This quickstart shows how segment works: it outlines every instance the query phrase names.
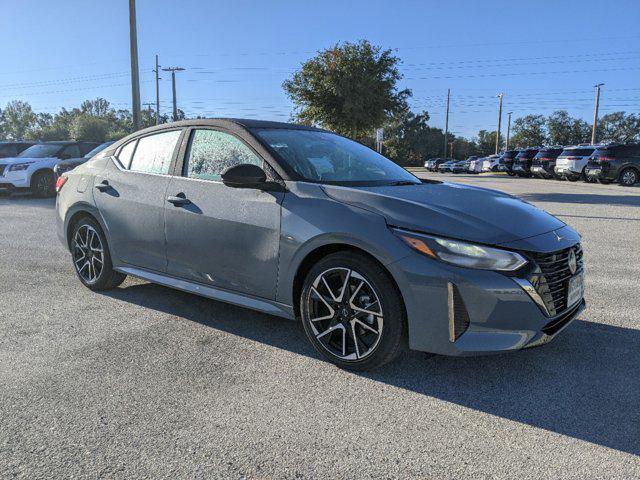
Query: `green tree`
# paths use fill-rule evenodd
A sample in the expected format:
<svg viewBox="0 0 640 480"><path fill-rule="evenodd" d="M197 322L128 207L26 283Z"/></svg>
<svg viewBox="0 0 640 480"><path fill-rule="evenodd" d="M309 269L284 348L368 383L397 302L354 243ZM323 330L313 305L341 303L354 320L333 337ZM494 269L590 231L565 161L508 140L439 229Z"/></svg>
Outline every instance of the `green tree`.
<svg viewBox="0 0 640 480"><path fill-rule="evenodd" d="M496 149L496 137L497 131L492 131L480 130L475 141L477 148L477 155L482 156L488 156L494 154ZM499 150L502 150L504 146L504 139L502 133L500 136Z"/></svg>
<svg viewBox="0 0 640 480"><path fill-rule="evenodd" d="M429 114L425 112L417 114L407 111L395 117L385 129L385 155L397 163L404 166L422 166L427 159L442 155L443 149L444 135L441 129L428 126Z"/></svg>
<svg viewBox="0 0 640 480"><path fill-rule="evenodd" d="M407 108L406 101L411 94L409 90L398 91L397 83L402 77L397 68L400 59L393 55L391 50L383 50L363 40L357 43L345 42L320 52L313 58L305 62L299 71L283 83L284 90L294 103L297 110L296 116L297 120L307 124L316 124L352 138L364 137L374 129L387 123L391 117Z"/></svg>
<svg viewBox="0 0 640 480"><path fill-rule="evenodd" d="M29 131L35 126L37 118L29 103L19 100L15 100L8 103L3 112L3 122L2 129L5 137L9 139L17 140L26 138Z"/></svg>
<svg viewBox="0 0 640 480"><path fill-rule="evenodd" d="M529 115L516 119L513 123L512 132L513 130L513 135L510 140L510 144L516 147L523 147L544 145L547 141L546 118L542 115Z"/></svg>
<svg viewBox="0 0 640 480"><path fill-rule="evenodd" d="M79 141L87 141L104 142L106 139L110 131L110 126L109 121L105 118L87 114L75 116L70 129L70 137Z"/></svg>
<svg viewBox="0 0 640 480"><path fill-rule="evenodd" d="M640 141L640 115L631 114L627 115L623 112L615 112L603 116L599 121L597 132L597 140L601 142L623 142Z"/></svg>
<svg viewBox="0 0 640 480"><path fill-rule="evenodd" d="M573 145L588 142L590 139L590 126L583 120L571 117L567 111L559 110L550 115L547 120L547 126L549 142L556 145Z"/></svg>

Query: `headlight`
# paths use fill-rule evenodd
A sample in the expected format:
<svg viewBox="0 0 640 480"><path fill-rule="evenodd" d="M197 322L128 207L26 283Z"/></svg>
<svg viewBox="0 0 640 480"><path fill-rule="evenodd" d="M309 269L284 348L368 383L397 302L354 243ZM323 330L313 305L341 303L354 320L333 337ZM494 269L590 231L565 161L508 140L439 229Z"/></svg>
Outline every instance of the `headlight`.
<svg viewBox="0 0 640 480"><path fill-rule="evenodd" d="M466 242L410 232L398 229L391 230L411 248L429 257L451 264L463 267L478 269L501 271L515 271L523 266L528 262L519 253Z"/></svg>
<svg viewBox="0 0 640 480"><path fill-rule="evenodd" d="M24 163L14 164L9 167L9 171L20 171L28 169L29 167L33 162L27 162L29 163Z"/></svg>

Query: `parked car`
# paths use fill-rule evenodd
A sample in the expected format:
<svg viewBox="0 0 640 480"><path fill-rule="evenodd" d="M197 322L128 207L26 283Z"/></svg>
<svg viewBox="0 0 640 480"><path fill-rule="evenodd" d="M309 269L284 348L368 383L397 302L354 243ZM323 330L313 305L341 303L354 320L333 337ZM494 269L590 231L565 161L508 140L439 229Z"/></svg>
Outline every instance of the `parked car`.
<svg viewBox="0 0 640 480"><path fill-rule="evenodd" d="M512 171L518 176L523 177L531 177L531 169L532 161L535 156L539 150L538 148L528 148L519 150L513 161Z"/></svg>
<svg viewBox="0 0 640 480"><path fill-rule="evenodd" d="M585 171L589 158L593 153L596 147L579 145L566 147L557 158L554 170L557 176L570 181L576 181L581 178L586 181L587 177Z"/></svg>
<svg viewBox="0 0 640 480"><path fill-rule="evenodd" d="M494 154L484 158L482 164L481 168L481 172L494 172L498 171L500 163L501 154Z"/></svg>
<svg viewBox="0 0 640 480"><path fill-rule="evenodd" d="M441 163L438 167L438 172L441 173L449 173L453 171L452 168L454 163L458 162L458 160L448 160L448 161Z"/></svg>
<svg viewBox="0 0 640 480"><path fill-rule="evenodd" d="M516 156L519 152L519 150L510 150L503 153L500 158L498 167L498 171L507 173L508 175L513 176L516 174L513 171L513 166L514 160Z"/></svg>
<svg viewBox="0 0 640 480"><path fill-rule="evenodd" d="M469 161L468 168L468 172L471 173L477 174L481 173L482 169L482 166L484 158L476 158L476 159Z"/></svg>
<svg viewBox="0 0 640 480"><path fill-rule="evenodd" d="M583 261L579 235L562 221L513 196L482 188L421 180L373 150L333 133L307 126L251 120L207 120L199 119L160 125L131 134L57 180L56 228L80 283L93 290L107 290L121 284L127 275L301 322L311 344L325 358L343 368L363 370L391 361L405 347L448 355L467 355L511 351L549 342L583 310Z"/></svg>
<svg viewBox="0 0 640 480"><path fill-rule="evenodd" d="M538 177L548 179L556 177L554 169L555 167L557 158L563 150L563 147L557 147L547 147L541 148L533 158L530 170L532 174Z"/></svg>
<svg viewBox="0 0 640 480"><path fill-rule="evenodd" d="M443 158L435 158L428 161L429 166L427 168L429 171L436 172L438 171L438 166L447 161L447 159Z"/></svg>
<svg viewBox="0 0 640 480"><path fill-rule="evenodd" d="M28 147L32 146L36 142L14 141L0 141L0 158L4 158L15 157Z"/></svg>
<svg viewBox="0 0 640 480"><path fill-rule="evenodd" d="M55 165L54 170L55 175L58 176L71 170L79 165L83 164L95 155L114 143L114 141L109 141L99 145L89 152L82 157L65 160L59 162Z"/></svg>
<svg viewBox="0 0 640 480"><path fill-rule="evenodd" d="M589 159L586 169L586 177L596 179L602 183L608 183L616 181L625 186L632 186L640 181L640 144L610 144L597 147Z"/></svg>
<svg viewBox="0 0 640 480"><path fill-rule="evenodd" d="M451 166L451 172L456 174L460 173L464 173L468 171L469 162L471 162L468 160L462 160L454 162Z"/></svg>
<svg viewBox="0 0 640 480"><path fill-rule="evenodd" d="M0 189L10 191L17 189L30 189L34 195L43 196L52 195L55 191L55 178L53 169L59 161L82 156L99 144L94 142L54 141L35 144L25 149L16 157L0 159Z"/></svg>

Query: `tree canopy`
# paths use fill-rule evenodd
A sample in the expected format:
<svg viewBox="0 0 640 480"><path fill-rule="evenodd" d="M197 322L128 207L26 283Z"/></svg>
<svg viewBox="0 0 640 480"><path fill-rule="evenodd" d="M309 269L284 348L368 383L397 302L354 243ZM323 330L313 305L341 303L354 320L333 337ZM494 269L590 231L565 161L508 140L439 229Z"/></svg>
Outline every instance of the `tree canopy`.
<svg viewBox="0 0 640 480"><path fill-rule="evenodd" d="M392 50L383 50L363 40L357 43L345 42L323 51L304 63L299 71L283 83L283 88L296 106L296 119L303 123L318 125L352 138L364 137L377 127L381 127L389 121L392 116L407 109L407 99L412 93L408 90L398 90L397 83L402 77L398 70L399 58L393 55Z"/></svg>

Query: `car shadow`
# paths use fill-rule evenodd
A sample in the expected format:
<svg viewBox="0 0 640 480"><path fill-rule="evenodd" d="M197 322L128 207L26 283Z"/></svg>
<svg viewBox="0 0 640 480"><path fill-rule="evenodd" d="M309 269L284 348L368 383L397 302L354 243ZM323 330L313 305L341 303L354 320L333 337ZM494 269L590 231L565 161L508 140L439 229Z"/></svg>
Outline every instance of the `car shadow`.
<svg viewBox="0 0 640 480"><path fill-rule="evenodd" d="M428 356L419 352L408 352L400 359L375 371L355 374L383 383L507 419L636 455L640 455L640 410L637 405L640 395L640 330L618 327L580 320L575 322L553 342L542 347L508 354L479 357L458 357ZM305 338L300 324L149 283L125 286L105 293L110 297L184 318L206 326L299 354L315 358L319 356Z"/></svg>
<svg viewBox="0 0 640 480"><path fill-rule="evenodd" d="M517 195L520 199L530 202L547 202L581 204L591 204L614 205L629 206L640 207L640 195L626 195L622 194L616 195L586 194L562 193L526 193Z"/></svg>

